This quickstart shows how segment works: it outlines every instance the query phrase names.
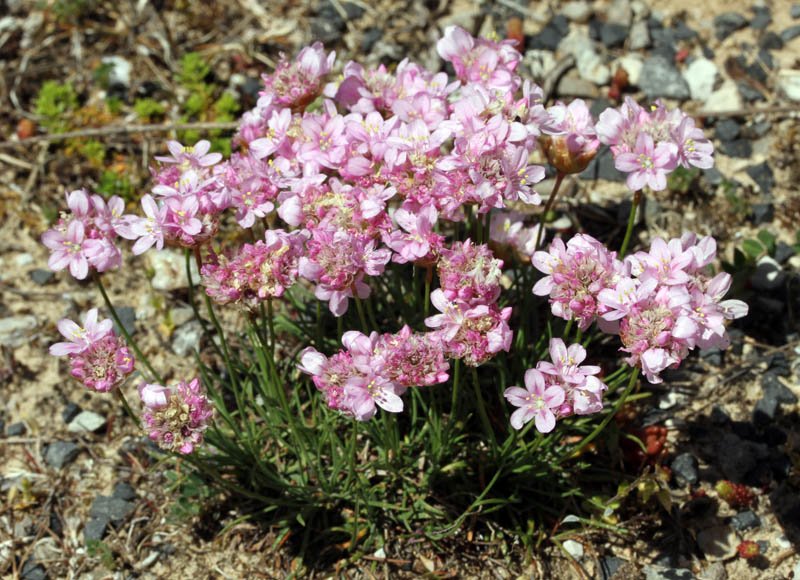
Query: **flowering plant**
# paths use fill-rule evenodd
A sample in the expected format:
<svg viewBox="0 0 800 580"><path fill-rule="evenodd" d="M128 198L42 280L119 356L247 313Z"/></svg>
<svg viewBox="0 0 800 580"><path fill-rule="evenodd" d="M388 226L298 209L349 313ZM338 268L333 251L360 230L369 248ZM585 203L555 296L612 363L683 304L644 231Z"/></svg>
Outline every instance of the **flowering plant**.
<svg viewBox="0 0 800 580"><path fill-rule="evenodd" d="M144 430L160 447L185 457L207 481L255 502L287 527L327 521L332 509L349 522L351 549L365 528L376 543L380 522L387 520L435 538L451 534L471 515L516 507L523 499L545 513L549 507L531 498L541 494L545 480L566 481L565 463L597 438L636 385L640 369L651 383L697 348L727 346L726 321L746 315L745 303L724 299L731 276L708 272L717 252L714 239L690 234L671 240L653 239L650 249L626 256L642 188L665 189L667 174L679 166L710 167L714 148L689 117L658 102L647 111L630 99L594 119L582 100L545 107L541 89L515 72L521 59L512 42L479 39L451 26L436 47L457 78L403 60L394 70L345 63L340 80L330 81L336 58L318 43L302 50L294 61L283 58L265 83L256 108L244 114L236 137L237 151L226 160L203 140L189 147L172 140L153 171L154 187L141 199L142 215L126 214L122 200L73 191L66 196L69 210L41 240L51 251L50 267L83 279L93 275L112 316L119 321L99 275L122 266L121 238L133 241L133 254L184 247L193 306L206 335L198 346L198 377L169 387L120 323L129 346L91 309L81 327L68 320L58 324L67 341L53 345L52 354L69 356L73 375L94 391L116 391L130 412L122 387L133 371L133 352L141 365L138 391ZM603 144L608 145L635 196L626 236L618 253L588 234L552 238L546 250L547 217L567 176L582 171ZM601 367L590 345L604 335L615 335L626 358L616 371ZM215 312L222 307L238 311L247 331L237 333L220 322ZM555 179L544 209L536 186L548 173L536 160L549 161ZM190 263L198 267L207 319L196 308ZM222 232L248 229L253 243L229 244Z"/></svg>

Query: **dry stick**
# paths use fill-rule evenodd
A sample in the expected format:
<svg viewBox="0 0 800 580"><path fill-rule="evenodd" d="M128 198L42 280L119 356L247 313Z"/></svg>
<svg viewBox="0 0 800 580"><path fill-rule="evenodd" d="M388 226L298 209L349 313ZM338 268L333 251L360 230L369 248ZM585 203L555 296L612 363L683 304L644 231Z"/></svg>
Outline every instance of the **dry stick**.
<svg viewBox="0 0 800 580"><path fill-rule="evenodd" d="M732 117L736 117L753 116L759 114L772 114L795 113L800 113L800 105L778 105L762 108L745 108L727 111L720 111L720 112L701 110L692 114L694 118L705 117L725 118Z"/></svg>
<svg viewBox="0 0 800 580"><path fill-rule="evenodd" d="M99 137L120 134L147 133L156 133L186 130L234 130L240 125L236 122L198 122L196 123L180 123L160 125L153 124L143 125L124 125L82 129L58 134L43 135L17 141L10 141L0 142L0 148L22 147L41 142L53 142L75 138L90 137Z"/></svg>

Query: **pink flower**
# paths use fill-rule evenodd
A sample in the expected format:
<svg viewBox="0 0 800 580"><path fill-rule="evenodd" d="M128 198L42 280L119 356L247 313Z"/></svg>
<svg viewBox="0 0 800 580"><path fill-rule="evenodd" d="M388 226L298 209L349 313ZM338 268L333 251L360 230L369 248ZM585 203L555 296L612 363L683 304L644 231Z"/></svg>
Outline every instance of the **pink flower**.
<svg viewBox="0 0 800 580"><path fill-rule="evenodd" d="M645 133L640 133L637 139L635 148L632 152L619 154L615 159L615 166L618 170L629 173L626 181L628 186L633 192L648 186L655 191L660 191L666 188L666 174L676 166L677 148L673 143L662 142L656 146L651 136Z"/></svg>
<svg viewBox="0 0 800 580"><path fill-rule="evenodd" d="M458 299L471 304L487 304L495 301L500 293L500 284L503 262L495 258L492 252L487 245L475 245L469 239L464 242L455 242L450 249L441 249L437 266L441 287L446 297L451 300Z"/></svg>
<svg viewBox="0 0 800 580"><path fill-rule="evenodd" d="M137 240L132 249L134 255L140 255L155 245L157 250L161 250L164 245L164 236L167 223L168 208L165 204L160 207L151 195L147 194L142 197L141 204L146 217L142 218L133 218L120 230L120 235L125 238Z"/></svg>
<svg viewBox="0 0 800 580"><path fill-rule="evenodd" d="M415 333L406 325L398 333L382 335L375 350L384 361L383 369L388 379L403 387L428 386L442 383L447 381L449 377L448 372L449 366L445 358L444 345L435 333Z"/></svg>
<svg viewBox="0 0 800 580"><path fill-rule="evenodd" d="M433 205L428 205L414 212L401 208L396 210L393 217L403 231L395 230L390 234L384 236L384 243L397 253L393 256L393 261L399 263L413 262L423 264L433 263L444 238L433 231L438 219L438 213Z"/></svg>
<svg viewBox="0 0 800 580"><path fill-rule="evenodd" d="M156 156L155 159L163 163L179 165L182 170L186 170L192 168L206 168L214 165L222 160L222 154L218 153L208 153L211 145L209 141L205 140L198 141L194 146L183 146L177 141L171 140L167 142L167 146L172 156Z"/></svg>
<svg viewBox="0 0 800 580"><path fill-rule="evenodd" d="M576 99L567 106L560 102L546 110L553 120L554 125L563 134L557 135L542 135L539 140L550 163L560 172L564 174L579 173L584 170L589 163L595 156L600 145L589 109L583 100Z"/></svg>
<svg viewBox="0 0 800 580"><path fill-rule="evenodd" d="M322 392L327 404L331 409L343 411L347 410L344 398L344 391L345 383L355 371L352 362L352 357L346 352L339 352L329 358L309 346L301 354L301 363L298 367L302 372L311 375L312 380L317 389Z"/></svg>
<svg viewBox="0 0 800 580"><path fill-rule="evenodd" d="M73 220L63 229L50 229L42 235L42 243L52 251L47 265L54 271L59 271L69 267L70 274L81 281L88 276L89 268L89 263L86 253L85 225L79 220Z"/></svg>
<svg viewBox="0 0 800 580"><path fill-rule="evenodd" d="M109 318L98 322L98 310L94 308L89 310L83 319L83 327L68 319L63 319L58 322L58 330L67 341L54 344L49 349L50 354L54 356L60 356L83 353L94 343L102 339L108 335L112 334L113 323Z"/></svg>
<svg viewBox="0 0 800 580"><path fill-rule="evenodd" d="M346 382L344 388L345 405L349 408L357 420L362 421L368 420L374 416L378 407L386 411L394 413L401 413L404 407L403 402L399 395L403 389L385 377L371 372L364 376L351 376Z"/></svg>
<svg viewBox="0 0 800 580"><path fill-rule="evenodd" d="M533 418L536 428L539 432L548 433L554 429L556 421L555 413L565 400L565 392L560 386L546 386L544 374L535 369L528 369L525 374L525 389L517 387L507 388L504 394L509 403L519 408L512 414L510 420L512 427L519 430Z"/></svg>
<svg viewBox="0 0 800 580"><path fill-rule="evenodd" d="M595 375L601 371L600 367L591 365L579 366L586 357L586 351L581 344L572 344L567 348L563 340L559 338L554 338L550 340L549 350L552 362L542 361L537 364L537 369L543 373L558 377L563 382L575 384L583 384L588 376Z"/></svg>
<svg viewBox="0 0 800 580"><path fill-rule="evenodd" d="M142 422L151 440L155 441L162 449L183 454L191 454L203 440L203 435L214 414L213 407L198 379L196 378L187 383L182 381L173 387L149 384L141 384L139 392L144 408L142 414Z"/></svg>
<svg viewBox="0 0 800 580"><path fill-rule="evenodd" d="M673 133L678 150L679 160L680 164L685 167L693 166L703 169L708 169L714 166L714 162L713 156L714 148L713 143L707 138L701 129L696 127L694 120L690 117L684 117Z"/></svg>
<svg viewBox="0 0 800 580"><path fill-rule="evenodd" d="M253 140L249 144L249 148L255 158L259 159L263 159L271 155L280 149L287 141L287 133L293 121L293 117L290 109L286 108L273 111L267 125L266 137Z"/></svg>
<svg viewBox="0 0 800 580"><path fill-rule="evenodd" d="M87 388L100 392L108 392L120 386L124 381L134 370L134 358L122 339L110 332L98 340L92 342L87 349L79 353L70 355L71 375L82 382Z"/></svg>

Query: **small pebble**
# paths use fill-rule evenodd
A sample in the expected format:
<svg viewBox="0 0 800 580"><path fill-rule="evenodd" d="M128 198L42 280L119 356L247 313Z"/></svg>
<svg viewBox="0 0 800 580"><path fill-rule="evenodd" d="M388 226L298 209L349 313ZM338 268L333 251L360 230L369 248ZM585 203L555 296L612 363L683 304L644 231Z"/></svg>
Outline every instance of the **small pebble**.
<svg viewBox="0 0 800 580"><path fill-rule="evenodd" d="M119 498L107 496L98 495L92 504L90 511L91 516L97 518L106 518L115 525L119 525L134 511L135 505L131 502Z"/></svg>
<svg viewBox="0 0 800 580"><path fill-rule="evenodd" d="M118 482L115 486L112 493L112 497L126 501L131 501L136 499L137 495L135 490L129 483L125 482Z"/></svg>
<svg viewBox="0 0 800 580"><path fill-rule="evenodd" d="M81 411L68 425L68 431L74 433L80 433L82 432L91 433L99 431L105 427L106 423L106 419L102 416L92 411Z"/></svg>
<svg viewBox="0 0 800 580"><path fill-rule="evenodd" d="M752 142L747 139L738 139L722 143L720 148L721 152L731 157L738 158L750 158L752 155Z"/></svg>
<svg viewBox="0 0 800 580"><path fill-rule="evenodd" d="M752 204L752 214L751 218L754 225L759 225L771 223L773 221L775 214L774 204L770 202L760 202L758 203Z"/></svg>
<svg viewBox="0 0 800 580"><path fill-rule="evenodd" d="M746 510L737 514L731 519L731 523L736 530L741 532L746 530L760 526L760 520L752 510Z"/></svg>
<svg viewBox="0 0 800 580"><path fill-rule="evenodd" d="M793 19L796 19L800 18L800 3L796 3L792 5L790 10L790 14Z"/></svg>
<svg viewBox="0 0 800 580"><path fill-rule="evenodd" d="M800 35L800 25L796 25L782 31L780 34L781 39L785 44L796 38Z"/></svg>
<svg viewBox="0 0 800 580"><path fill-rule="evenodd" d="M55 441L48 445L45 454L45 462L53 468L60 469L72 462L77 456L79 452L79 448L75 443L66 441Z"/></svg>
<svg viewBox="0 0 800 580"><path fill-rule="evenodd" d="M681 568L673 568L662 566L645 566L643 570L645 580L693 580L694 576L689 569Z"/></svg>
<svg viewBox="0 0 800 580"><path fill-rule="evenodd" d="M779 35L775 33L770 31L763 35L759 42L760 48L770 50L777 50L782 49L784 45L783 41Z"/></svg>
<svg viewBox="0 0 800 580"><path fill-rule="evenodd" d="M30 272L29 276L33 282L40 286L44 286L54 280L55 276L54 272L44 269L35 269Z"/></svg>
<svg viewBox="0 0 800 580"><path fill-rule="evenodd" d="M628 27L621 24L610 22L608 22L603 25L601 32L601 42L608 48L615 48L623 45L628 36Z"/></svg>
<svg viewBox="0 0 800 580"><path fill-rule="evenodd" d="M8 437L19 437L23 436L27 432L27 428L23 422L17 422L12 424L8 425L6 432Z"/></svg>
<svg viewBox="0 0 800 580"><path fill-rule="evenodd" d="M571 21L579 23L586 23L592 15L593 11L592 5L584 0L576 0L568 2L561 6L560 13L565 17Z"/></svg>
<svg viewBox="0 0 800 580"><path fill-rule="evenodd" d="M762 193L766 194L770 194L775 184L775 180L774 173L769 165L766 161L759 164L747 167L745 171L750 178L758 185Z"/></svg>
<svg viewBox="0 0 800 580"><path fill-rule="evenodd" d="M748 102L766 101L766 98L762 92L754 87L749 83L745 81L741 81L737 83L737 87L743 99Z"/></svg>
<svg viewBox="0 0 800 580"><path fill-rule="evenodd" d="M691 453L682 453L675 457L671 465L672 470L678 485L695 484L699 481L698 466L697 460Z"/></svg>
<svg viewBox="0 0 800 580"><path fill-rule="evenodd" d="M82 411L81 407L74 403L70 402L64 408L61 415L64 423L68 424Z"/></svg>
<svg viewBox="0 0 800 580"><path fill-rule="evenodd" d="M722 141L730 141L736 139L741 133L741 124L734 119L728 118L720 121L715 125L715 131L716 137Z"/></svg>
<svg viewBox="0 0 800 580"><path fill-rule="evenodd" d="M84 527L84 539L87 543L93 541L101 541L107 533L109 524L110 522L108 518L104 517L91 517Z"/></svg>
<svg viewBox="0 0 800 580"><path fill-rule="evenodd" d="M718 15L713 20L716 38L721 41L725 39L735 32L747 26L748 22L744 16L736 12L729 12Z"/></svg>
<svg viewBox="0 0 800 580"><path fill-rule="evenodd" d="M754 16L750 23L750 27L756 30L763 30L767 28L772 21L772 18L769 9L766 7L761 7L755 6L752 8Z"/></svg>
<svg viewBox="0 0 800 580"><path fill-rule="evenodd" d="M648 98L670 98L684 100L690 97L689 87L680 72L675 68L674 64L662 56L651 56L645 60L639 81L640 88L644 91Z"/></svg>
<svg viewBox="0 0 800 580"><path fill-rule="evenodd" d="M577 560L580 560L584 555L584 548L582 544L574 540L569 539L563 542L563 547L571 556Z"/></svg>
<svg viewBox="0 0 800 580"><path fill-rule="evenodd" d="M646 22L642 20L637 21L630 27L628 45L631 50L638 50L648 48L651 43L650 33Z"/></svg>

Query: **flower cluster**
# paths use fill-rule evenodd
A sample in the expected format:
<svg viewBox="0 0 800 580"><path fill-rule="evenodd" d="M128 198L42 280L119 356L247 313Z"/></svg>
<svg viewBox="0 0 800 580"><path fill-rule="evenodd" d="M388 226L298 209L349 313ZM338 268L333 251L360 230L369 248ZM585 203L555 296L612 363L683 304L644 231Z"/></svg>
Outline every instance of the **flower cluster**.
<svg viewBox="0 0 800 580"><path fill-rule="evenodd" d="M357 331L349 331L343 334L342 342L345 348L329 358L310 347L305 349L301 355L300 370L312 376L312 381L324 396L329 407L346 413L362 421L370 419L376 412L378 407L389 412L400 413L404 406L401 397L408 387L427 386L445 382L448 378L449 366L445 359L439 335L435 333L415 333L405 325L397 334L380 334L373 332L369 337Z"/></svg>
<svg viewBox="0 0 800 580"><path fill-rule="evenodd" d="M537 430L543 433L547 433L553 430L557 419L575 414L586 415L598 412L603 408L602 394L608 387L596 376L600 371L600 367L580 364L586 359L586 350L579 344L572 344L567 348L563 340L555 338L550 341L549 350L552 361L540 361L535 368L527 370L525 374L525 389L516 386L506 389L504 394L509 403L519 408L512 414L510 421L513 428L520 429L533 418Z"/></svg>
<svg viewBox="0 0 800 580"><path fill-rule="evenodd" d="M647 186L656 191L666 189L666 176L679 166L688 168L692 166L705 169L713 166L713 145L700 128L696 127L693 119L678 109L670 111L659 101L649 110L644 109L628 96L618 109L610 108L601 113L595 128L599 140L610 147L615 159L615 168L628 174L627 185L634 192Z"/></svg>
<svg viewBox="0 0 800 580"><path fill-rule="evenodd" d="M91 309L84 318L81 326L68 319L62 319L57 325L59 331L67 341L54 344L49 349L50 354L56 356L69 356L72 375L88 388L100 392L108 392L118 387L134 371L134 358L122 339L114 334L112 322L109 318L98 322L98 309Z"/></svg>
<svg viewBox="0 0 800 580"><path fill-rule="evenodd" d="M80 280L87 278L91 267L98 272L102 272L119 267L122 258L120 250L116 244L116 239L125 229L127 216L123 216L124 202L117 196L112 196L107 203L100 195L91 195L84 190L76 190L67 194L67 206L71 212L62 214L55 226L42 235L42 242L51 252L48 264L52 270L59 271L68 268L71 275Z"/></svg>
<svg viewBox="0 0 800 580"><path fill-rule="evenodd" d="M212 405L198 379L196 378L187 383L183 381L172 387L143 383L138 390L143 405L142 422L151 440L155 441L163 449L184 454L191 454L196 447L202 443L204 434L214 414Z"/></svg>

